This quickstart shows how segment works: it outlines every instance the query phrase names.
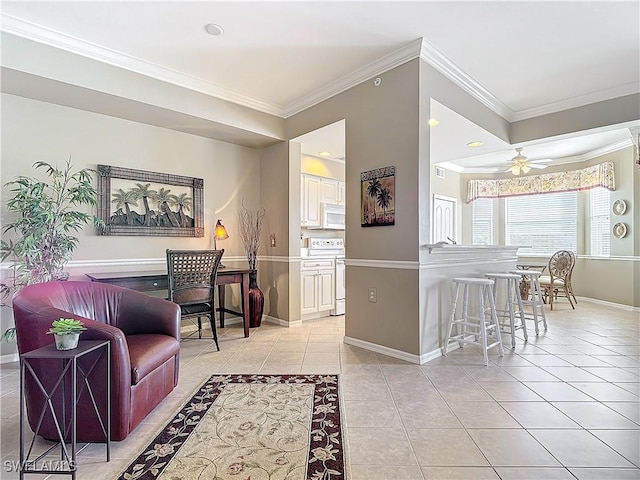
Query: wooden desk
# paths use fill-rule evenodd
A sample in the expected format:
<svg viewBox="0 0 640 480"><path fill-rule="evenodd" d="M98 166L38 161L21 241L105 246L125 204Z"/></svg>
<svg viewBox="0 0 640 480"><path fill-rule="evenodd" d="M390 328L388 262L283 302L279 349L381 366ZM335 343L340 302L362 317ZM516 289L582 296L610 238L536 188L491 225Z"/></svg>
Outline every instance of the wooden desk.
<svg viewBox="0 0 640 480"><path fill-rule="evenodd" d="M228 313L243 317L244 336L249 338L249 274L253 271L249 269L225 268L218 268L216 280L218 287L220 326L224 328L224 314ZM85 274L92 281L116 285L139 291L168 290L168 281L166 269L161 271L127 272ZM225 288L226 284L240 284L242 300L242 312L238 312L225 308Z"/></svg>

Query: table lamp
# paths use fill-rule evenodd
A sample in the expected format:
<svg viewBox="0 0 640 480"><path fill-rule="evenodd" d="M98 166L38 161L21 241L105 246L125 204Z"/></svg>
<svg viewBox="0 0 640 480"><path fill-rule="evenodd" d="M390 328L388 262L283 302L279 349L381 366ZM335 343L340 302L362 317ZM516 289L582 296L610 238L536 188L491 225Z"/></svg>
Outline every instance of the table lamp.
<svg viewBox="0 0 640 480"><path fill-rule="evenodd" d="M225 240L229 238L229 236L227 232L226 227L222 224L220 219L218 219L215 227L213 239L214 239L214 250L218 250L217 247L217 240ZM225 268L224 264L220 263L218 268Z"/></svg>

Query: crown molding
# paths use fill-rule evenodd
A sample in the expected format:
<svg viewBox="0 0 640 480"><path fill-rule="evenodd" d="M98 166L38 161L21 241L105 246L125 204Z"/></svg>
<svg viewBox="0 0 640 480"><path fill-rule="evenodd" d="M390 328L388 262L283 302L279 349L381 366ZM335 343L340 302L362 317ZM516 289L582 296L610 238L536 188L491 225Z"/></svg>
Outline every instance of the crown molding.
<svg viewBox="0 0 640 480"><path fill-rule="evenodd" d="M31 22L3 13L0 17L0 29L4 32L69 52L94 60L137 73L178 86L270 114L283 117L283 107L266 103L193 76L125 54Z"/></svg>
<svg viewBox="0 0 640 480"><path fill-rule="evenodd" d="M379 75L411 60L419 57L420 53L422 40L418 39L358 69L353 72L334 81L322 88L302 98L286 107L285 112L285 119L338 94L351 88L369 79L374 76Z"/></svg>
<svg viewBox="0 0 640 480"><path fill-rule="evenodd" d="M150 77L165 82L282 118L287 118L363 82L416 58L421 58L450 80L497 114L510 122L523 120L632 94L638 93L638 85L633 83L541 106L514 112L451 61L424 38L419 38L389 54L374 61L306 96L286 106L269 103L247 96L205 80L126 54L96 44L1 12L0 17L0 29L4 32Z"/></svg>
<svg viewBox="0 0 640 480"><path fill-rule="evenodd" d="M513 111L477 82L462 70L426 40L423 37L422 41L420 57L453 82L493 111L510 122L515 115Z"/></svg>
<svg viewBox="0 0 640 480"><path fill-rule="evenodd" d="M608 154L613 153L634 145L631 139L627 139L607 146L601 147L595 150L586 153L579 156L580 160L578 161L585 161L593 159Z"/></svg>
<svg viewBox="0 0 640 480"><path fill-rule="evenodd" d="M638 93L639 91L637 83L630 83L624 85L583 95L537 107L521 110L515 113L510 121L515 122L554 113L608 100Z"/></svg>

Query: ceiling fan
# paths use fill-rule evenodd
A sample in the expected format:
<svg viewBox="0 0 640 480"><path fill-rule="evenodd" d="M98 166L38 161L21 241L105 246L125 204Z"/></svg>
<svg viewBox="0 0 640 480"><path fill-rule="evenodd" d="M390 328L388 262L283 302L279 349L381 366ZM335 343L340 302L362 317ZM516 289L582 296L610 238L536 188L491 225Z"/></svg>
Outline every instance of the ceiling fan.
<svg viewBox="0 0 640 480"><path fill-rule="evenodd" d="M552 159L547 159L535 160L531 161L525 156L521 153L523 149L521 146L515 149L517 154L509 161L513 164L504 172L510 172L514 175L526 174L532 169L543 169L547 167L547 165L542 165L545 163L552 162Z"/></svg>

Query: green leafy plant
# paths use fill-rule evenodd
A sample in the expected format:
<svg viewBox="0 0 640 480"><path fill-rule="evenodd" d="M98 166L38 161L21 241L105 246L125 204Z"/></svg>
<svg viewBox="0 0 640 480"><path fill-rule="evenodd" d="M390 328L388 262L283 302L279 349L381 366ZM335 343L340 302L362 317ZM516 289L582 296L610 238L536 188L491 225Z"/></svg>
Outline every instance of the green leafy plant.
<svg viewBox="0 0 640 480"><path fill-rule="evenodd" d="M62 169L40 160L32 165L35 169L46 173L46 181L34 177L20 176L4 185L10 189L11 196L6 203L7 214L3 217L13 220L3 226L3 233L9 236L7 240L3 238L0 243L0 261L11 260L11 267L9 277L5 283L0 284L1 306L10 307L10 298L14 292L26 285L68 278L63 270L78 244L78 239L74 234L87 224L94 223L99 229L104 226L96 216L85 212L86 208L97 205L97 193L92 183L92 169L84 169L73 171L70 157ZM9 328L3 333L1 338L12 339L15 335L15 328Z"/></svg>
<svg viewBox="0 0 640 480"><path fill-rule="evenodd" d="M78 320L74 319L69 319L61 318L52 322L52 326L47 333L52 334L62 335L80 333L85 330L84 323Z"/></svg>

